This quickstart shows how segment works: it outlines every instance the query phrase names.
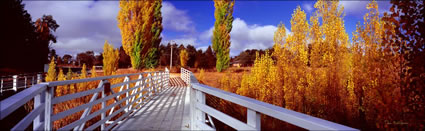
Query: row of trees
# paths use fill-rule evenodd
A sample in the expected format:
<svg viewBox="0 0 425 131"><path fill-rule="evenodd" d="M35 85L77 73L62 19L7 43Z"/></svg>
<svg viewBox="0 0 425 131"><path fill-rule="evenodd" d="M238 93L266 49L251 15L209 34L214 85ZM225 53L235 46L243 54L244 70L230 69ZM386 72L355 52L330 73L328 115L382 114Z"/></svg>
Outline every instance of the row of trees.
<svg viewBox="0 0 425 131"><path fill-rule="evenodd" d="M381 17L378 10L378 5L374 0L365 7L370 11L364 16L364 24L358 24L357 29L353 34L353 43L350 44L344 25L343 16L343 7L339 7L338 1L319 1L315 3L316 12L307 21L305 12L299 7L294 11L291 21L291 34L287 36L284 25L280 24L274 36L274 51L271 56L268 52L261 56L257 55L254 65L250 73L243 76L240 88L236 89L237 93L293 110L322 118L339 123L362 129L393 128L424 129L424 85L425 77L423 32L424 22L420 21L423 17L424 4L418 1L392 2L391 14L386 13Z"/></svg>
<svg viewBox="0 0 425 131"><path fill-rule="evenodd" d="M159 50L159 51L161 55L159 61L160 65L165 66L170 65L170 58L171 48L173 48L173 57L172 61L173 65L179 65L184 67L203 68L214 68L216 59L215 55L210 46L204 51L200 49L198 51L194 46L190 45L188 45L185 47L182 43L181 45L173 44L168 43L167 45L160 45ZM182 65L181 57L186 56L186 55L181 55L181 53L184 49L186 53L187 53L187 58L183 59L186 60L185 65Z"/></svg>
<svg viewBox="0 0 425 131"><path fill-rule="evenodd" d="M130 56L131 64L134 69L148 68L152 68L157 66L159 57L160 59L159 53L164 53L159 48L162 37L160 35L163 29L162 24L162 16L161 14L162 0L145 0L143 1L120 1L120 10L117 18L119 23L118 26L121 30L123 48L126 54ZM229 54L230 50L230 32L232 28L233 16L233 11L234 1L228 0L215 0L214 3L215 9L215 13L214 15L216 19L213 32L212 47L215 53L217 59L216 62L216 69L220 72L229 67L230 58ZM187 65L198 65L203 64L202 62L194 63L194 57L189 57ZM188 56L195 55L197 51L189 47ZM161 62L166 62L162 60L159 60Z"/></svg>

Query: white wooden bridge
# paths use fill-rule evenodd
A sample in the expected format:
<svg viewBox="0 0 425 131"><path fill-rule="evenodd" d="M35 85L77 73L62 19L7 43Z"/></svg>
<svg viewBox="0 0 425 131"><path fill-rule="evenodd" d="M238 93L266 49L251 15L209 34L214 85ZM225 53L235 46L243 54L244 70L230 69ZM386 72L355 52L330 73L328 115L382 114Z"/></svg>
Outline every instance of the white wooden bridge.
<svg viewBox="0 0 425 131"><path fill-rule="evenodd" d="M34 109L17 123L11 130L22 130L26 129L41 130L52 130L54 122L71 115L79 115L79 119L57 128L60 130L92 130L96 129L107 130L216 130L212 117L237 130L261 130L261 115L266 115L308 130L358 130L349 127L300 113L225 91L199 83L191 71L181 68L181 77L170 78L169 71L148 72L91 78L75 80L60 81L38 84L2 101L0 117L2 121L7 121L9 115L28 102L34 100ZM207 105L206 104L206 94L234 103L247 108L247 121L243 122L236 119ZM97 88L90 90L55 97L54 92L55 88L66 85L87 82L92 81L100 81ZM73 100L85 96L91 96L90 102L86 103L61 112L53 113L55 105L64 102ZM108 80L117 78L124 78L123 82L111 85ZM100 120L86 125L87 122L96 117L100 117ZM101 108L97 110L92 110L94 106L100 104ZM113 91L119 89L119 91Z"/></svg>

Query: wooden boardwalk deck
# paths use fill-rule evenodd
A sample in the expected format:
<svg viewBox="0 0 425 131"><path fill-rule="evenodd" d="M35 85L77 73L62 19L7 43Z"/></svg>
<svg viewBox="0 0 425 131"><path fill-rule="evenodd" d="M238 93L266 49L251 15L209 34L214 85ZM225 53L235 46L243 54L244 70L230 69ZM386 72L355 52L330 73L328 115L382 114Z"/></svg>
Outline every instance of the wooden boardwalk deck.
<svg viewBox="0 0 425 131"><path fill-rule="evenodd" d="M170 88L165 90L156 96L142 107L140 110L113 129L116 130L190 130L190 117L189 119L190 113L189 109L190 107L190 102L189 89L180 77L175 77L170 79Z"/></svg>

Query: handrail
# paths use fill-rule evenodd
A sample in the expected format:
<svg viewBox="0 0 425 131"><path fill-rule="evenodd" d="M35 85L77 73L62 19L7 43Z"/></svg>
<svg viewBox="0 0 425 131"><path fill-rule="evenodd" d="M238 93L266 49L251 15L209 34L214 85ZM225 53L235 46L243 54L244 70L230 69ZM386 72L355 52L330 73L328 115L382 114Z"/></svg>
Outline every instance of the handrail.
<svg viewBox="0 0 425 131"><path fill-rule="evenodd" d="M165 71L148 72L98 77L74 80L58 81L38 84L24 90L0 102L0 119L2 120L31 100L34 100L34 109L10 130L24 130L33 122L33 130L52 130L52 123L55 121L65 117L84 110L84 112L80 117L80 119L62 127L58 130L83 130L86 122L99 115L101 115L101 120L87 128L92 130L100 126L100 130L110 129L121 121L140 108L156 94L169 87L169 71L166 67ZM100 81L97 88L62 96L54 97L54 89L60 86L85 82L90 82L93 81ZM72 100L81 97L88 96L92 95L89 103L83 104L64 111L53 114L53 105ZM124 81L111 86L107 79L118 78L124 78ZM96 111L92 111L92 107L101 103L101 109ZM108 105L105 103L109 100L114 100L114 103ZM122 115L114 121L110 120L119 114ZM131 80L131 76L139 76L137 79ZM119 91L115 92L111 89L119 87ZM114 110L117 105L121 109ZM135 82L134 86L130 85ZM125 97L120 96L125 95Z"/></svg>
<svg viewBox="0 0 425 131"><path fill-rule="evenodd" d="M205 123L205 115L211 116L224 123L238 130L261 130L261 114L269 116L292 124L305 129L310 130L358 130L353 128L308 115L263 102L247 97L224 91L220 89L201 84L197 81L193 73L186 69L181 68L181 77L191 89L190 95L191 103L191 125L192 130L207 129L215 129L209 126ZM219 111L207 105L206 104L205 93L219 98L239 105L247 108L247 122L242 122Z"/></svg>

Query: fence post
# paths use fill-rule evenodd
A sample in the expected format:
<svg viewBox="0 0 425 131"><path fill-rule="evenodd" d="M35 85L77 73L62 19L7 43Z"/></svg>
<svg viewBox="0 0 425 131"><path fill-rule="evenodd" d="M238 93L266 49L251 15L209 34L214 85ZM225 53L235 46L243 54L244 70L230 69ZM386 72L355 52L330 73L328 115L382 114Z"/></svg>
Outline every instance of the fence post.
<svg viewBox="0 0 425 131"><path fill-rule="evenodd" d="M168 69L167 72L167 87L170 87L170 74Z"/></svg>
<svg viewBox="0 0 425 131"><path fill-rule="evenodd" d="M129 91L131 91L127 89L131 88L129 87L129 83L126 84L126 89L128 90L126 93L126 98L130 97L129 96ZM130 77L128 76L127 76L124 78L128 81L125 82L129 82L130 81ZM129 107L128 107L124 109L126 113L127 112L129 111ZM129 103L129 100L131 99L127 99L126 101L126 105L130 104Z"/></svg>
<svg viewBox="0 0 425 131"><path fill-rule="evenodd" d="M12 78L13 76L13 89L16 93L17 89L17 75L13 75Z"/></svg>
<svg viewBox="0 0 425 131"><path fill-rule="evenodd" d="M37 74L37 83L41 83L42 82L41 78L41 74Z"/></svg>
<svg viewBox="0 0 425 131"><path fill-rule="evenodd" d="M46 89L45 91L41 92L41 93L36 95L34 98L34 109L41 105L43 103L45 103L45 97L46 99L45 95L47 91ZM33 121L33 130L40 130L40 129L37 129L37 127L42 126L44 127L44 125L39 125L43 123L41 122L44 122L44 116L46 116L42 113L40 113ZM42 128L41 131L42 130L43 130Z"/></svg>
<svg viewBox="0 0 425 131"><path fill-rule="evenodd" d="M142 74L140 74L139 77L140 81L139 82L140 87L139 88L140 94L139 92L139 97L141 97L141 100L140 98L139 103L142 103L143 101L144 96L143 95L143 91L142 90L144 89L145 85L144 86L145 82L144 84L144 78ZM142 108L140 107L144 104L140 104L139 108Z"/></svg>
<svg viewBox="0 0 425 131"><path fill-rule="evenodd" d="M0 95L3 91L3 78L1 78L1 82L0 91Z"/></svg>
<svg viewBox="0 0 425 131"><path fill-rule="evenodd" d="M253 110L248 108L247 111L247 124L253 127L257 130L261 130L261 114L256 112L256 111Z"/></svg>
<svg viewBox="0 0 425 131"><path fill-rule="evenodd" d="M52 106L51 101L54 95L53 92L54 94L54 87L50 87L48 86L45 92L45 107L44 120L45 118L44 125L44 129L47 130L52 130L52 124L51 120L52 112Z"/></svg>
<svg viewBox="0 0 425 131"><path fill-rule="evenodd" d="M190 129L192 130L196 130L195 125L195 102L196 102L194 98L195 98L195 89L191 88L190 89Z"/></svg>
<svg viewBox="0 0 425 131"><path fill-rule="evenodd" d="M105 89L106 90L110 92L111 91L110 87L110 83L109 82L105 80L105 83L103 84L104 88L102 91L102 96L101 100L102 99L106 97L105 93ZM101 106L102 109L104 109L106 105L105 101L102 101ZM101 115L101 119L102 121L105 117L105 112L102 112ZM104 130L105 126L105 124L101 124L101 130Z"/></svg>
<svg viewBox="0 0 425 131"><path fill-rule="evenodd" d="M27 76L24 76L25 80L24 84L25 84L24 88L27 88Z"/></svg>
<svg viewBox="0 0 425 131"><path fill-rule="evenodd" d="M200 110L195 108L195 117L197 122L205 123L206 117L205 118L205 113ZM206 104L205 101L205 94L202 92L198 90L196 90L196 102L194 103L205 104ZM199 131L200 127L197 126L199 125L194 124L198 127L196 127Z"/></svg>
<svg viewBox="0 0 425 131"><path fill-rule="evenodd" d="M153 92L154 90L156 96L157 90L156 88L158 88L157 83L158 85L158 78L157 80L158 76L156 72L154 73L153 74Z"/></svg>

